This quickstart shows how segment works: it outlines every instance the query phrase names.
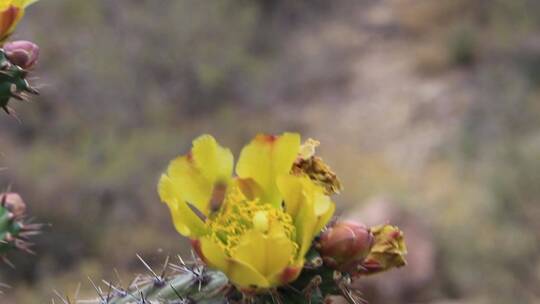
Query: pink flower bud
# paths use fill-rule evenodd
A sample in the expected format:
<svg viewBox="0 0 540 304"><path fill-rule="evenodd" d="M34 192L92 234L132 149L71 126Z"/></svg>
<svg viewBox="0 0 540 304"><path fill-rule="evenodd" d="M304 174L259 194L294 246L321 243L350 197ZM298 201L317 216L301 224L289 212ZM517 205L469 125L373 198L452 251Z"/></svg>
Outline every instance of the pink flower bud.
<svg viewBox="0 0 540 304"><path fill-rule="evenodd" d="M367 256L370 252L373 242L373 236L369 228L363 224L350 221L342 221L335 224L321 234L319 246L319 251L326 265L335 269L346 272L353 271L357 265L361 263Z"/></svg>
<svg viewBox="0 0 540 304"><path fill-rule="evenodd" d="M22 40L17 41L9 42L4 45L4 50L8 59L14 64L24 69L31 69L36 63L39 57L39 47L35 43L28 41Z"/></svg>
<svg viewBox="0 0 540 304"><path fill-rule="evenodd" d="M8 193L4 193L0 194L0 204L1 204L7 208L15 217L18 217L23 216L26 211L26 205L19 194L11 192L6 192Z"/></svg>

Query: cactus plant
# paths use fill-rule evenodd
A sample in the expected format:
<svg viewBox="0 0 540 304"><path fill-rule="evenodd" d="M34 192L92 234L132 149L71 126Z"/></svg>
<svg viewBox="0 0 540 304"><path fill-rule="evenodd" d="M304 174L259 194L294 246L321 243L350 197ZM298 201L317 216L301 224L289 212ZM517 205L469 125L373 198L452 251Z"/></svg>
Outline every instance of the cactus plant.
<svg viewBox="0 0 540 304"><path fill-rule="evenodd" d="M0 107L7 113L11 115L12 111L8 105L9 101L13 98L18 100L27 101L29 96L28 94L35 95L39 94L38 90L30 85L26 78L29 72L21 67L13 63L8 57L4 49L0 49Z"/></svg>
<svg viewBox="0 0 540 304"><path fill-rule="evenodd" d="M351 303L363 302L358 292L351 283L352 278L384 271L405 265L406 248L401 230L388 224L371 229L360 223L331 221L335 207L329 196L340 192L341 184L328 165L314 155L318 142L310 139L302 146L299 134L285 133L279 136L260 134L242 150L237 166L237 177L232 177L233 159L230 150L222 147L208 134L195 139L191 151L171 162L166 173L162 175L158 187L159 196L170 208L175 227L182 234L190 238L194 250L200 259L190 266L183 263L175 269L181 273L171 277L156 274L145 264L152 274L143 285L135 284L126 291L108 284L111 291L106 297L96 286L99 298L95 303L103 304L172 303L197 303L294 304L310 303L317 304L329 303L330 296L341 295Z"/></svg>
<svg viewBox="0 0 540 304"><path fill-rule="evenodd" d="M268 290L262 293L256 293L244 292L234 287L222 272L207 268L199 259L186 264L181 258L179 265L166 262L160 275L150 268L147 263L141 260L148 270L150 274L136 277L127 289L104 280L104 288L97 286L91 281L98 295L95 300L81 300L74 303L117 304L155 304L159 303L170 304L206 304L239 303L262 304L287 303L298 304L305 303L322 304L327 295L342 294L354 304L359 298L354 289L350 287L350 279L347 274L340 273L324 266L320 257L316 252L311 251L311 260L305 267L300 278L290 285ZM67 297L62 297L62 302L72 304Z"/></svg>
<svg viewBox="0 0 540 304"><path fill-rule="evenodd" d="M40 232L41 224L33 224L25 222L26 205L18 193L7 192L0 195L0 258L4 260L7 264L11 264L7 258L7 254L9 251L16 250L32 253L31 246L32 244L28 241L28 237Z"/></svg>
<svg viewBox="0 0 540 304"><path fill-rule="evenodd" d="M351 283L353 279L404 266L407 251L401 230L392 225L383 225L370 228L360 223L349 221L331 220L335 207L329 196L340 192L341 184L328 165L314 155L318 141L310 140L301 146L299 134L285 133L281 136L259 135L242 150L237 169L238 177L230 177L233 163L231 151L222 147L209 135L204 135L195 140L191 151L171 162L166 173L162 175L158 187L159 196L170 208L174 225L179 232L189 238L196 254L192 263L188 264L181 259L179 266L169 265L167 260L160 276L140 257L151 275L136 279L126 290L105 281L108 292L94 285L99 297L91 303L102 304L186 303L289 304L315 304L332 303L332 296L342 296L351 304L363 302L359 292ZM173 269L172 275L165 275L168 269Z"/></svg>
<svg viewBox="0 0 540 304"><path fill-rule="evenodd" d="M310 250L306 256L306 261L299 277L289 284L255 292L251 290L244 290L235 286L224 273L207 267L201 260L194 257L194 262L187 263L179 257L180 264L174 265L167 260L160 274L153 270L143 259L138 257L150 273L143 276L137 276L127 289L104 280L105 288L98 287L92 282L98 295L97 299L72 302L65 298L61 298L65 304L85 303L104 304L217 304L225 303L238 304L301 304L308 303L315 304L332 303L328 296L342 296L349 304L364 303L360 293L351 283L354 278L359 279L362 275L366 275L370 260L354 258L358 263L355 269L342 270L332 263L326 263L321 254L325 246L324 239L336 237L341 241L345 241L343 235L337 236L333 233L325 231L320 239L315 240ZM391 240L378 238L369 239L368 246L374 251L381 246L391 246L401 259L405 251L399 251L393 244L403 245L400 231L386 224L383 229L392 229L393 235L399 235L398 239L392 238ZM402 264L387 265L386 270L402 266ZM330 225L344 226L344 223L337 222ZM358 243L356 237L352 236L353 243ZM383 228L373 227L379 230ZM369 254L377 254L376 251Z"/></svg>

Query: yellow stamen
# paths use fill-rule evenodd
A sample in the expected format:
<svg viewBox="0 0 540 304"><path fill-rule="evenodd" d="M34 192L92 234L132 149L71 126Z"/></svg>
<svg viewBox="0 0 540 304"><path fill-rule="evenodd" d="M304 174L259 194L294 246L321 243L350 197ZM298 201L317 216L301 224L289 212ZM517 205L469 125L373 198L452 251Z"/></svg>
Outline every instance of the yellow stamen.
<svg viewBox="0 0 540 304"><path fill-rule="evenodd" d="M296 232L291 216L285 212L280 208L275 208L268 204L262 204L257 200L248 200L242 193L238 187L231 187L226 196L223 206L220 211L212 215L206 222L209 231L211 231L211 237L229 254L234 251L241 236L250 231L254 230L265 233L272 233L273 229L281 231L291 240L295 240Z"/></svg>

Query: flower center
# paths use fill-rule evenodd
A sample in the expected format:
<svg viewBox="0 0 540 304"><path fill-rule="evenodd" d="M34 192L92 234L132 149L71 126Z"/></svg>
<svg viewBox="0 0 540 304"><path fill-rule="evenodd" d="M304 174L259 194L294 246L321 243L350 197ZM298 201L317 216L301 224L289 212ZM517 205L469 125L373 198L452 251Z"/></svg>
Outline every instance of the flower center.
<svg viewBox="0 0 540 304"><path fill-rule="evenodd" d="M206 224L211 232L211 236L218 244L222 245L226 253L230 256L241 238L246 232L254 230L258 231L266 235L276 232L283 233L294 243L296 232L291 216L279 208L275 208L268 204L260 203L258 199L248 200L242 193L239 188L233 186L226 195L224 203L220 210L208 218Z"/></svg>

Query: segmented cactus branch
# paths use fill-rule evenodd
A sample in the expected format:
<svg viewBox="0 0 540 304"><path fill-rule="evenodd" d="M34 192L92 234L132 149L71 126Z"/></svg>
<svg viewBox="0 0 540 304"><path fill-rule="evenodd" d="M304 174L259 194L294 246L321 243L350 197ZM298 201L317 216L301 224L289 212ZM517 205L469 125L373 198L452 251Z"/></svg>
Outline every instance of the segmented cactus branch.
<svg viewBox="0 0 540 304"><path fill-rule="evenodd" d="M92 284L97 293L98 297L93 300L77 300L73 303L113 304L153 304L157 303L178 304L189 304L193 303L208 304L216 304L227 303L227 296L233 290L228 280L224 274L218 271L209 270L198 261L187 263L179 257L179 264L170 264L168 258L160 272L154 271L143 259L139 257L142 263L147 268L148 274L137 276L128 286L124 287L108 281L102 281L106 288L99 287L92 282ZM72 303L66 298L60 299L65 303Z"/></svg>

